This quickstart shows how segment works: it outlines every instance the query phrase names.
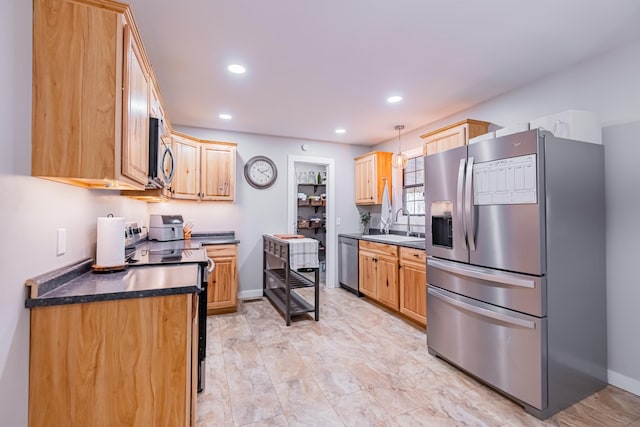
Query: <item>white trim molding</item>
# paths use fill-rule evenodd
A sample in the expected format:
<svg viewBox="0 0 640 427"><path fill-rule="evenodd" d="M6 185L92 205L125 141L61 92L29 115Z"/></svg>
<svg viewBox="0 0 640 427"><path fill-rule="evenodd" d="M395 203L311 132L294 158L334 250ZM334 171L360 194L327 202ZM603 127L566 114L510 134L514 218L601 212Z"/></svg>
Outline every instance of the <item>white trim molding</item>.
<svg viewBox="0 0 640 427"><path fill-rule="evenodd" d="M326 288L333 288L338 287L337 282L337 240L335 219L336 215L336 182L335 159L321 157L288 155L288 169L287 178L288 182L287 211L287 215L288 233L296 233L297 223L296 211L297 205L297 178L295 168L295 163L303 163L321 165L327 167L327 183L326 192L327 196L326 239Z"/></svg>
<svg viewBox="0 0 640 427"><path fill-rule="evenodd" d="M255 289L242 291L238 293L238 299L242 300L245 299L252 299L259 298L263 296L263 289L261 288L259 289Z"/></svg>
<svg viewBox="0 0 640 427"><path fill-rule="evenodd" d="M626 376L611 370L608 370L608 382L609 384L617 387L639 396L640 396L640 381L636 379Z"/></svg>

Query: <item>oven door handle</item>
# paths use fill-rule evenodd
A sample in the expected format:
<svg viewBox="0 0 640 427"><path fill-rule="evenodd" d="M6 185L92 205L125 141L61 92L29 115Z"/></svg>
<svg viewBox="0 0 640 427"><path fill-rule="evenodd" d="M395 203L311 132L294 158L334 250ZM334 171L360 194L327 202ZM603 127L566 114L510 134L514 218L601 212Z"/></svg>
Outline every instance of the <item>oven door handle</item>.
<svg viewBox="0 0 640 427"><path fill-rule="evenodd" d="M534 330L536 326L535 322L517 318L487 309L466 303L450 297L439 292L429 287L428 292L429 297L434 297L441 300L446 303L461 309L474 313L483 317L491 318L508 324Z"/></svg>
<svg viewBox="0 0 640 427"><path fill-rule="evenodd" d="M215 264L213 260L209 257L207 257L207 262L208 264L207 271L209 274L213 272L215 268Z"/></svg>

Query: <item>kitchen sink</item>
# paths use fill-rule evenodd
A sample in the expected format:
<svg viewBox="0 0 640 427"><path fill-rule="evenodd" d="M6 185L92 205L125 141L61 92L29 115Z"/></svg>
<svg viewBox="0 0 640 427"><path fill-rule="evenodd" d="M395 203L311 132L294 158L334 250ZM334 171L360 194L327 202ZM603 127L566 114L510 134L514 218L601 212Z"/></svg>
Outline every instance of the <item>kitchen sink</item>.
<svg viewBox="0 0 640 427"><path fill-rule="evenodd" d="M364 235L361 237L363 240L367 240L376 242L393 243L411 243L424 242L424 238L420 237L391 234L386 235L384 234L382 235Z"/></svg>

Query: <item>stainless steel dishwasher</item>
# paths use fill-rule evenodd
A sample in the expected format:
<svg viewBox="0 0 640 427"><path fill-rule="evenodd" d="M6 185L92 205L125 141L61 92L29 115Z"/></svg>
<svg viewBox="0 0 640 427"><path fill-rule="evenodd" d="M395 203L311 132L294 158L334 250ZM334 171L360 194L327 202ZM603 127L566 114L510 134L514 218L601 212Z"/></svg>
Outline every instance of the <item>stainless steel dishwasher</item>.
<svg viewBox="0 0 640 427"><path fill-rule="evenodd" d="M339 282L342 287L353 292L359 296L361 295L359 291L358 254L358 241L357 239L339 236Z"/></svg>

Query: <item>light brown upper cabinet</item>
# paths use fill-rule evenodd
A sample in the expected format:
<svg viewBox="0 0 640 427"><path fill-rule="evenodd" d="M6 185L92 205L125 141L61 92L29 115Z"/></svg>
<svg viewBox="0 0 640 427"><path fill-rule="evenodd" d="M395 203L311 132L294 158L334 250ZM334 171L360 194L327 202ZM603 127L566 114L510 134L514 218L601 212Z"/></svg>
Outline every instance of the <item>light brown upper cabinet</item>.
<svg viewBox="0 0 640 427"><path fill-rule="evenodd" d="M171 187L172 197L178 199L187 199L198 200L200 195L200 143L184 136L173 134L173 149L176 160L175 169L175 173Z"/></svg>
<svg viewBox="0 0 640 427"><path fill-rule="evenodd" d="M455 123L449 126L419 136L424 140L424 154L429 155L467 144L470 139L488 132L489 123L470 119L468 119Z"/></svg>
<svg viewBox="0 0 640 427"><path fill-rule="evenodd" d="M149 153L149 84L140 49L132 36L131 26L128 24L124 26L124 43L125 49L124 72L124 92L123 96L125 104L123 118L122 161L122 173L140 183L146 184L148 179Z"/></svg>
<svg viewBox="0 0 640 427"><path fill-rule="evenodd" d="M202 140L173 132L174 152L176 159L176 170L171 188L173 197L177 199L207 200L214 201L233 201L235 197L235 178L236 144L232 143Z"/></svg>
<svg viewBox="0 0 640 427"><path fill-rule="evenodd" d="M235 145L219 143L206 143L201 145L201 199L206 200L233 201L235 194L234 182L235 172L235 157L236 149Z"/></svg>
<svg viewBox="0 0 640 427"><path fill-rule="evenodd" d="M391 166L392 153L388 152L371 152L355 158L355 200L357 205L373 205L382 203L382 198L385 181L388 183L388 189L390 201L392 193Z"/></svg>
<svg viewBox="0 0 640 427"><path fill-rule="evenodd" d="M148 99L149 66L129 7L113 1L87 0L33 0L33 76L32 175L90 188L143 189L147 181L148 119Z"/></svg>

